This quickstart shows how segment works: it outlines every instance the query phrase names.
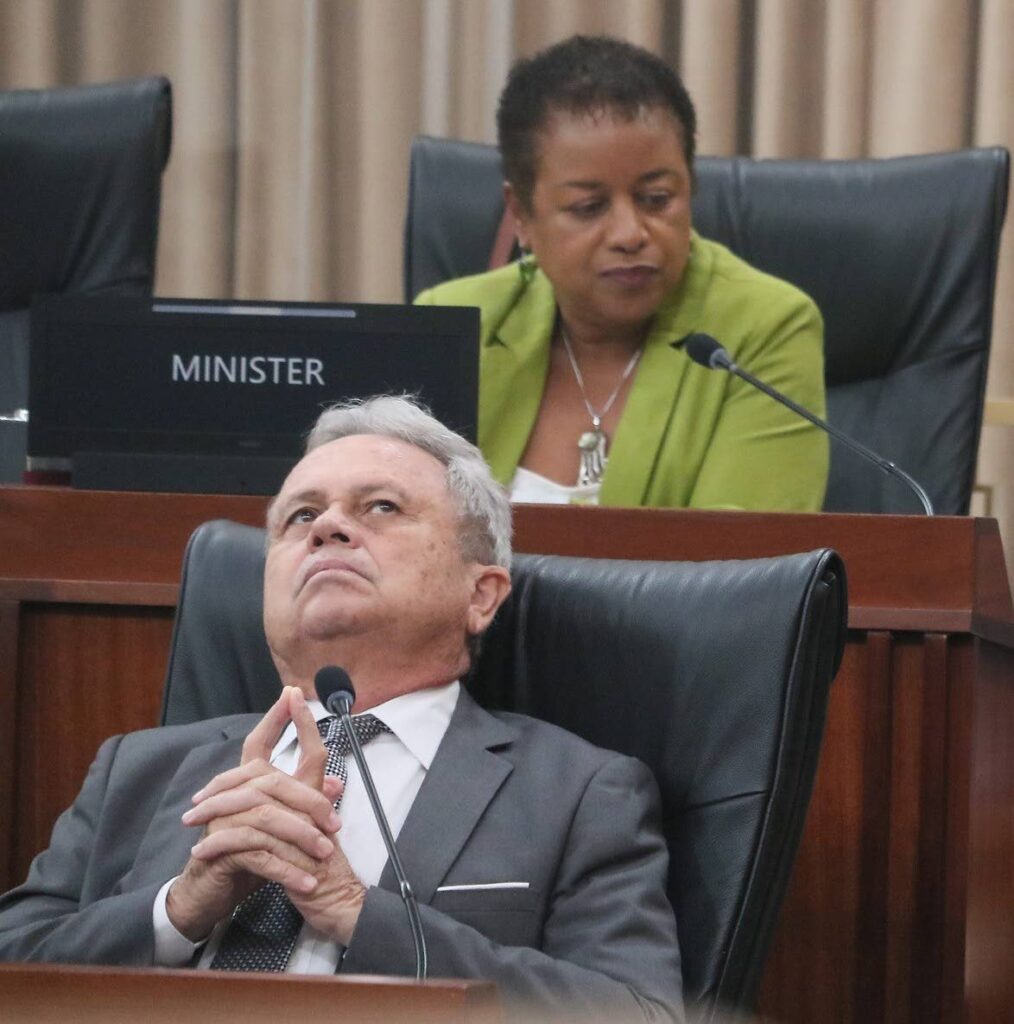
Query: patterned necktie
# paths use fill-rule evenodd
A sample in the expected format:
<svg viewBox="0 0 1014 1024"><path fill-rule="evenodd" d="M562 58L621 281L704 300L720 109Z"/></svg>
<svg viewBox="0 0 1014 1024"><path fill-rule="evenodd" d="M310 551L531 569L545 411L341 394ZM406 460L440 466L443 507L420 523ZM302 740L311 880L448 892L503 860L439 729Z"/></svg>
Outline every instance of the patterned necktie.
<svg viewBox="0 0 1014 1024"><path fill-rule="evenodd" d="M302 916L289 899L282 886L275 882L268 882L245 899L236 907L231 922L209 967L220 970L281 972L285 969L303 923ZM347 781L346 755L351 751L348 737L340 721L333 715L316 723L328 752L325 773ZM362 746L381 734L391 730L375 716L366 714L352 718L353 727ZM335 806L340 805L340 797Z"/></svg>

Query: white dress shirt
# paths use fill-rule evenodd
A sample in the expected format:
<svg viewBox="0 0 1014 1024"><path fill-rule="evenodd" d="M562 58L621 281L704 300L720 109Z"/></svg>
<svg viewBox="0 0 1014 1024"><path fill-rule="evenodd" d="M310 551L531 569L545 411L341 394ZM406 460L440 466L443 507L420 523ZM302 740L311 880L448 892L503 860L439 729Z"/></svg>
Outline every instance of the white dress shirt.
<svg viewBox="0 0 1014 1024"><path fill-rule="evenodd" d="M402 695L369 710L392 731L381 734L363 748L394 837L398 836L447 728L457 702L460 686L458 682ZM347 760L348 778L339 810L342 826L336 838L355 873L365 886L377 885L387 860L386 850L355 761L350 754ZM176 930L166 912L166 896L174 879L170 879L157 894L153 908L156 966L185 966L200 948ZM304 924L288 962L287 972L306 974L329 974L335 971L343 950L339 944ZM299 752L295 726L290 722L272 751L271 764L292 775L298 762ZM209 967L228 922L221 922L207 939L198 967ZM316 722L329 714L318 701L308 702Z"/></svg>

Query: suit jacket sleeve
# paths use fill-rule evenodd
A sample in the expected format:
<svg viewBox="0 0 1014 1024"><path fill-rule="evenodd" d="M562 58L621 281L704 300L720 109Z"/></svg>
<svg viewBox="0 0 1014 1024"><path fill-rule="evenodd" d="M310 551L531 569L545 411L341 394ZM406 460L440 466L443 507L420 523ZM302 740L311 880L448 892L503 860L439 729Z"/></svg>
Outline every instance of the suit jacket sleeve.
<svg viewBox="0 0 1014 1024"><path fill-rule="evenodd" d="M427 905L420 908L427 944L431 977L484 977L497 982L509 1010L542 1012L554 1008L583 1020L682 1020L680 964L673 912L664 894L668 854L658 829L657 791L648 770L638 762L618 755L607 760L592 777L576 809L543 924L541 949L497 944L473 928ZM371 887L342 967L345 972L387 975L413 974L414 948L399 895Z"/></svg>
<svg viewBox="0 0 1014 1024"><path fill-rule="evenodd" d="M49 849L35 859L25 883L0 897L0 961L67 962L141 966L153 963L152 905L160 883L92 900L87 891L89 878L121 876L135 854L137 838L125 833L116 850L107 849L107 864L92 864L112 766L122 737L116 737L103 743L76 802L57 820Z"/></svg>

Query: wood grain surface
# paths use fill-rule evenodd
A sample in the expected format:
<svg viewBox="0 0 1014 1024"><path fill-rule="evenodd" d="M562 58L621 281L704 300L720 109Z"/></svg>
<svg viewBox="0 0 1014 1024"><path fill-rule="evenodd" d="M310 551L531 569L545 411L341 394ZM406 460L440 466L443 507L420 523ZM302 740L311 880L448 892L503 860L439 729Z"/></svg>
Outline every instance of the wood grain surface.
<svg viewBox="0 0 1014 1024"><path fill-rule="evenodd" d="M189 1020L206 1024L278 1024L282 1021L341 1021L350 1024L501 1024L502 1014L495 986L490 982L458 980L417 981L359 976L327 977L177 971L41 965L0 965L0 1013L6 1024L137 1024L180 1024Z"/></svg>

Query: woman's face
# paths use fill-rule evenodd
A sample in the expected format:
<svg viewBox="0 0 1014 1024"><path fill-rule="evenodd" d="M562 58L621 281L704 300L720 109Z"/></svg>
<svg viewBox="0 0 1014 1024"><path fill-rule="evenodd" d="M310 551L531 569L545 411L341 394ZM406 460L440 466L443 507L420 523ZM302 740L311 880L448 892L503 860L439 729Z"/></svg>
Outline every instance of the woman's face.
<svg viewBox="0 0 1014 1024"><path fill-rule="evenodd" d="M665 295L680 281L689 259L691 180L676 119L664 109L652 108L629 120L607 112L594 116L554 112L537 136L536 176L529 210L507 186L507 198L518 225L519 242L532 251L554 287L560 310L569 324L583 323L599 329L641 327L653 314Z"/></svg>

